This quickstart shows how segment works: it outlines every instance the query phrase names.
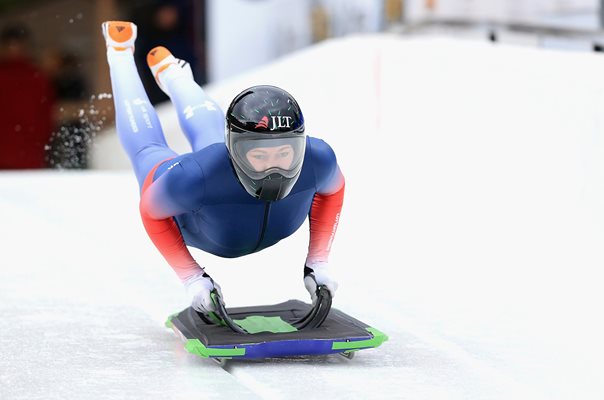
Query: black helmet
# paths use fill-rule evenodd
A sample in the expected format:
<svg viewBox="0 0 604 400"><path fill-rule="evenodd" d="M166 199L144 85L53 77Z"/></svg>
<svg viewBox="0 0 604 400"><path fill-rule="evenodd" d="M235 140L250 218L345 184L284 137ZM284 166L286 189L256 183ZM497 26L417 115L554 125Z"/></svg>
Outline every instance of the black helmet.
<svg viewBox="0 0 604 400"><path fill-rule="evenodd" d="M237 95L231 103L226 114L226 143L233 166L240 182L249 194L264 201L273 201L282 199L288 195L300 175L306 146L303 115L296 101L289 93L277 87L261 85L249 88Z"/></svg>

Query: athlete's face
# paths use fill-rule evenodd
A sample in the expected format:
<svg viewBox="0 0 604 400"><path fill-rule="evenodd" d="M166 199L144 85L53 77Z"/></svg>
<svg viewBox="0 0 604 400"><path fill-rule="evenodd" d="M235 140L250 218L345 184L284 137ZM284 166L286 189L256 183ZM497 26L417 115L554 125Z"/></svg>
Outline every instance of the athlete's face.
<svg viewBox="0 0 604 400"><path fill-rule="evenodd" d="M292 165L294 157L294 148L290 145L282 145L284 146L268 147L260 147L252 149L245 154L248 161L257 172L264 171L270 168L278 168L286 170L290 169Z"/></svg>

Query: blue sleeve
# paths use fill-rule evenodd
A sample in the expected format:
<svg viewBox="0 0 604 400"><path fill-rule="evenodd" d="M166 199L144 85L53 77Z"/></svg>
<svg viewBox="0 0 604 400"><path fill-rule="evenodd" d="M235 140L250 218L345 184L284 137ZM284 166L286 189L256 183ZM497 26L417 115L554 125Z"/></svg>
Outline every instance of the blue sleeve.
<svg viewBox="0 0 604 400"><path fill-rule="evenodd" d="M342 174L338 165L335 153L331 147L324 141L320 139L311 138L309 142L316 182L316 189L318 193L330 194L339 189L343 180Z"/></svg>

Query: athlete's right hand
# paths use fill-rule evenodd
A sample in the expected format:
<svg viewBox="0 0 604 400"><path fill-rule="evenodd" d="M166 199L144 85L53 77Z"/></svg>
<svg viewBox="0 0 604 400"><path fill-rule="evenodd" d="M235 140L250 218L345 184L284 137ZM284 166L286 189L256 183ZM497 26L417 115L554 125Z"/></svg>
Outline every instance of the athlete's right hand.
<svg viewBox="0 0 604 400"><path fill-rule="evenodd" d="M220 286L206 273L202 272L188 279L184 283L187 293L191 301L192 307L197 311L205 314L216 311L215 306L212 300L211 295L212 290L215 289L221 294Z"/></svg>

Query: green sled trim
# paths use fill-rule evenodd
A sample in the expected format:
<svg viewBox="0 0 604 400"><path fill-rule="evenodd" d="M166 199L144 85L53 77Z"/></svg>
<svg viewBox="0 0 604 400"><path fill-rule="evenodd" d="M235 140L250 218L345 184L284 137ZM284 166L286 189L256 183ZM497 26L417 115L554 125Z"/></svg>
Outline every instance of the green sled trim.
<svg viewBox="0 0 604 400"><path fill-rule="evenodd" d="M175 313L171 315L167 318L167 319L165 323L165 327L172 329L173 327L172 319L178 315L180 313Z"/></svg>
<svg viewBox="0 0 604 400"><path fill-rule="evenodd" d="M297 330L295 327L284 321L278 316L273 317L259 316L255 315L253 316L249 316L244 319L234 321L248 332L252 334L262 332L281 333L296 332Z"/></svg>
<svg viewBox="0 0 604 400"><path fill-rule="evenodd" d="M341 350L345 352L358 350L362 348L374 348L380 346L384 342L388 340L388 336L382 332L377 329L371 327L367 327L366 330L372 334L373 338L364 340L354 341L348 341L332 342L332 350Z"/></svg>
<svg viewBox="0 0 604 400"><path fill-rule="evenodd" d="M188 339L185 344L185 349L189 352L193 354L198 355L205 358L212 357L230 357L245 356L246 348L234 348L230 349L220 348L209 348L205 346L197 339Z"/></svg>

